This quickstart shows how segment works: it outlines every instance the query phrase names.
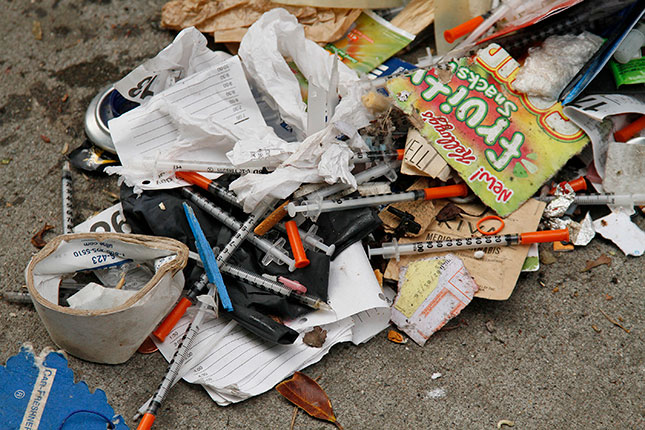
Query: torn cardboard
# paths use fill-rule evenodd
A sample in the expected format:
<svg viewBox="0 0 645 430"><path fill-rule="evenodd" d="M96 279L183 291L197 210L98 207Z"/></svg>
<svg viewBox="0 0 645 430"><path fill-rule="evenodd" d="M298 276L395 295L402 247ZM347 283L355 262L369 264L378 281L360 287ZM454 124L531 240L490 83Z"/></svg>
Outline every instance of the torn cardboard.
<svg viewBox="0 0 645 430"><path fill-rule="evenodd" d="M341 38L361 13L361 9L319 8L304 6L279 5L268 0L224 0L220 1L200 0L173 0L163 5L161 23L162 27L175 30L179 30L192 26L205 33L212 33L216 43L233 42L240 42L249 27L261 17L264 12L279 7L283 8L295 16L304 27L306 37L316 42L331 42Z"/></svg>
<svg viewBox="0 0 645 430"><path fill-rule="evenodd" d="M509 298L514 288L528 253L529 246L511 246L505 247L481 248L486 253L483 259L474 258L475 249L454 252L463 261L468 271L473 277L479 288L476 297L494 300L505 300ZM476 224L479 218L462 214L452 221L439 222L435 220L426 231L423 240L443 240L449 238L464 238L482 235L477 231ZM544 203L532 198L505 220L505 227L500 234L519 233L536 230L545 207ZM421 256L401 256L401 261L397 263L395 259L391 259L384 274L385 278L392 279L399 279L399 269L410 262L425 257ZM469 214L481 214L485 207L478 203L456 205ZM482 230L487 231L497 228L495 221L482 222ZM436 201L436 210L440 210L449 202L445 201ZM400 244L418 241L419 238L412 239L402 238ZM483 216L492 214L490 210ZM440 256L446 253L433 253Z"/></svg>
<svg viewBox="0 0 645 430"><path fill-rule="evenodd" d="M401 168L401 173L408 175L427 176L438 179L445 182L450 177L451 169L447 162L443 159L435 149L421 134L418 130L411 128L408 131L405 147L405 153Z"/></svg>
<svg viewBox="0 0 645 430"><path fill-rule="evenodd" d="M398 209L409 213L413 215L415 220L421 227L419 234L406 233L407 237L418 237L423 234L431 223L432 223L437 212L433 201L429 200L418 200L414 201L403 202L391 205ZM402 220L385 209L378 214L384 224L385 231L388 233L393 233ZM406 191L416 190L426 188L430 186L428 180L424 178L420 178L412 185Z"/></svg>

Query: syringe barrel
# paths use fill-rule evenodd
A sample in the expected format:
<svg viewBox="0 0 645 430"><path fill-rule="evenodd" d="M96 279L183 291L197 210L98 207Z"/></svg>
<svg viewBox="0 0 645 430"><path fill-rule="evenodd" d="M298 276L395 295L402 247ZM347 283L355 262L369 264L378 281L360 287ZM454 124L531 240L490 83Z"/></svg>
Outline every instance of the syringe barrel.
<svg viewBox="0 0 645 430"><path fill-rule="evenodd" d="M354 199L350 198L335 200L327 200L316 202L307 200L302 203L301 208L304 207L304 210L296 208L297 211L302 211L305 216L319 212L326 212L338 210L347 210L384 204L388 204L406 201L415 200L419 195L414 191L383 195L379 195L364 197L358 197Z"/></svg>
<svg viewBox="0 0 645 430"><path fill-rule="evenodd" d="M400 166L401 161L384 162L380 163L375 166L358 173L354 175L357 185L374 180L375 179L386 175L390 172L394 172L396 167ZM308 200L321 200L350 188L350 184L340 182L317 190L304 196Z"/></svg>
<svg viewBox="0 0 645 430"><path fill-rule="evenodd" d="M520 243L518 235L513 234L503 235L451 239L439 241L435 241L417 242L405 244L399 244L395 242L392 244L385 244L380 248L369 249L369 256L380 255L384 258L397 258L403 255L410 255L434 252L456 251L466 249L470 249L511 245Z"/></svg>

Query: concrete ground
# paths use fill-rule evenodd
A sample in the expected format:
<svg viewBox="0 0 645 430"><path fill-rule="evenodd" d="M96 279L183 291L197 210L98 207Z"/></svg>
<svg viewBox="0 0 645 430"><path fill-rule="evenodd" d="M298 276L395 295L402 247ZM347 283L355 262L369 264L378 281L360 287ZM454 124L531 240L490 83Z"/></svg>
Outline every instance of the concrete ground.
<svg viewBox="0 0 645 430"><path fill-rule="evenodd" d="M450 325L456 328L439 332L423 347L390 343L383 333L361 347L345 344L334 347L328 356L304 372L314 377L320 376L339 420L346 429L400 428L494 429L499 420L512 420L518 429L632 429L645 427L644 293L643 259L626 258L613 244L597 237L588 247L557 255L557 262L521 278L512 297L506 302L475 300ZM118 0L2 0L0 26L3 30L0 52L0 170L3 185L0 192L1 240L2 291L18 291L24 283L23 270L36 249L30 243L31 236L47 222L55 227L46 240L61 232L60 170L64 153L83 143L83 114L90 100L104 84L113 82L168 44L175 35L159 28L161 0L134 2ZM181 383L172 390L157 420L156 429L288 429L294 407L274 391L223 409L215 405L201 387ZM85 380L91 388L102 388L115 410L129 421L137 408L157 386L167 367L160 354L136 355L125 364L114 366L94 364L70 357L68 362L78 380ZM24 342L31 342L37 351L54 346L32 306L0 302L0 363L4 364ZM118 193L116 178L88 176L73 172L77 222L113 204L111 193ZM333 426L300 414L295 429L325 429ZM586 262L604 254L611 256L612 264L581 273ZM602 313L622 321L629 333L611 323ZM42 40L36 40L32 28L37 20L42 28ZM642 215L635 222L645 228ZM432 381L434 371L443 375Z"/></svg>

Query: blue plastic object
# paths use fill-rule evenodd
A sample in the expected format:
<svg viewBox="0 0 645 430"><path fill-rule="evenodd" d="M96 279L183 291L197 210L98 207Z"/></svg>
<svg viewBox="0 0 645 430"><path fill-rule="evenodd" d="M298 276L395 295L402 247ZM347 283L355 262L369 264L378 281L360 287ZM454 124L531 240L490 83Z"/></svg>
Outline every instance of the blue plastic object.
<svg viewBox="0 0 645 430"><path fill-rule="evenodd" d="M216 286L223 308L228 311L233 311L233 307L216 261L215 256L204 234L192 208L184 201L183 206L190 227L195 238L195 243L209 281Z"/></svg>
<svg viewBox="0 0 645 430"><path fill-rule="evenodd" d="M129 430L122 416L116 416L113 409L108 403L105 393L100 388L91 393L85 381L74 383L74 375L63 355L57 352L49 352L43 359L35 356L30 346L23 346L18 354L8 359L6 366L0 366L0 429L17 429L22 428L46 430L104 430L108 428L119 430Z"/></svg>

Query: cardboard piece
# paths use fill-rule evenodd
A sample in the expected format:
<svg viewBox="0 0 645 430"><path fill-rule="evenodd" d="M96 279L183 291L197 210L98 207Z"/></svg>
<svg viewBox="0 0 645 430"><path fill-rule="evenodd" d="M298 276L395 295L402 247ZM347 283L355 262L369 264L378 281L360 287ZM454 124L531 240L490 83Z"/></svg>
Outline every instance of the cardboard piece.
<svg viewBox="0 0 645 430"><path fill-rule="evenodd" d="M479 288L476 297L494 300L505 300L509 298L514 288L528 253L529 246L511 246L505 247L481 248L485 253L484 259L476 259L474 255L475 249L454 252L463 261L468 271L473 277ZM483 236L476 230L476 222L480 219L464 214L452 221L440 222L435 221L428 227L422 240L441 240L449 238L464 238L476 236ZM500 234L528 232L536 230L545 207L545 203L531 199L515 212L505 219L505 226ZM384 276L389 279L399 279L399 268L413 261L423 258L430 254L420 256L402 256L401 261L397 263L395 259L391 259L386 269ZM471 204L456 205L469 214L480 215L485 207L480 204ZM484 231L493 231L499 224L494 221L487 221L481 224ZM449 202L445 201L436 201L436 210L439 211ZM419 242L419 238L412 239L402 238L399 243ZM488 211L481 216L491 215L492 211ZM443 255L447 253L434 253L431 255Z"/></svg>
<svg viewBox="0 0 645 430"><path fill-rule="evenodd" d="M422 347L431 335L445 325L447 321L459 314L472 299L478 287L472 279L461 260L453 254L446 254L445 256L424 258L410 262L402 268L399 283L399 291L392 308L392 322Z"/></svg>
<svg viewBox="0 0 645 430"><path fill-rule="evenodd" d="M434 0L411 0L400 13L391 20L391 24L410 33L416 35L433 23L435 16L435 5Z"/></svg>
<svg viewBox="0 0 645 430"><path fill-rule="evenodd" d="M512 91L512 83L520 65L498 45L492 44L472 59L463 58L452 62L445 69L437 68L391 79L386 85L396 105L410 115L419 115L425 122L421 134L426 137L440 154L459 174L479 198L499 215L505 217L514 212L528 199L573 156L581 151L589 140L585 133L563 115L560 103L544 106L544 102Z"/></svg>
<svg viewBox="0 0 645 430"><path fill-rule="evenodd" d="M298 6L280 5L268 0L224 0L220 1L200 0L171 0L163 6L161 23L162 27L177 30L193 26L205 33L212 33L216 42L240 42L249 27L265 12L278 7L283 8L295 16L304 27L306 37L316 42L331 42L339 39L348 29L361 13L361 9L320 8L305 6Z"/></svg>
<svg viewBox="0 0 645 430"><path fill-rule="evenodd" d="M627 143L609 142L608 146L605 170L605 176L603 180L603 186L606 192L617 194L628 194L637 193L645 189L645 175L642 174L645 170L645 143Z"/></svg>
<svg viewBox="0 0 645 430"><path fill-rule="evenodd" d="M437 212L434 201L418 200L416 201L403 202L391 205L398 209L405 211L411 214L415 217L415 222L419 223L421 228L418 234L407 233L406 237L418 237L424 234L429 225L432 223ZM400 218L384 209L378 214L383 222L386 233L392 233L401 222ZM424 178L420 178L405 191L422 189L430 186L428 180Z"/></svg>
<svg viewBox="0 0 645 430"><path fill-rule="evenodd" d="M45 350L36 358L31 345L24 345L18 354L8 359L6 366L0 366L0 426L4 429L54 429L63 428L67 430L106 430L107 421L96 413L101 414L113 423L116 430L127 430L128 426L120 415L116 415L113 408L108 404L106 394L98 388L92 394L84 381L74 383L74 375L62 353ZM74 413L82 410L95 412Z"/></svg>
<svg viewBox="0 0 645 430"><path fill-rule="evenodd" d="M337 55L345 64L359 73L366 74L406 46L414 39L415 35L396 27L389 22L373 12L366 9L356 20L347 33L339 40L324 46L327 50Z"/></svg>
<svg viewBox="0 0 645 430"><path fill-rule="evenodd" d="M401 168L401 174L433 177L445 182L450 177L451 169L447 162L442 158L436 150L421 134L418 130L411 128L408 131L405 147L405 153Z"/></svg>

